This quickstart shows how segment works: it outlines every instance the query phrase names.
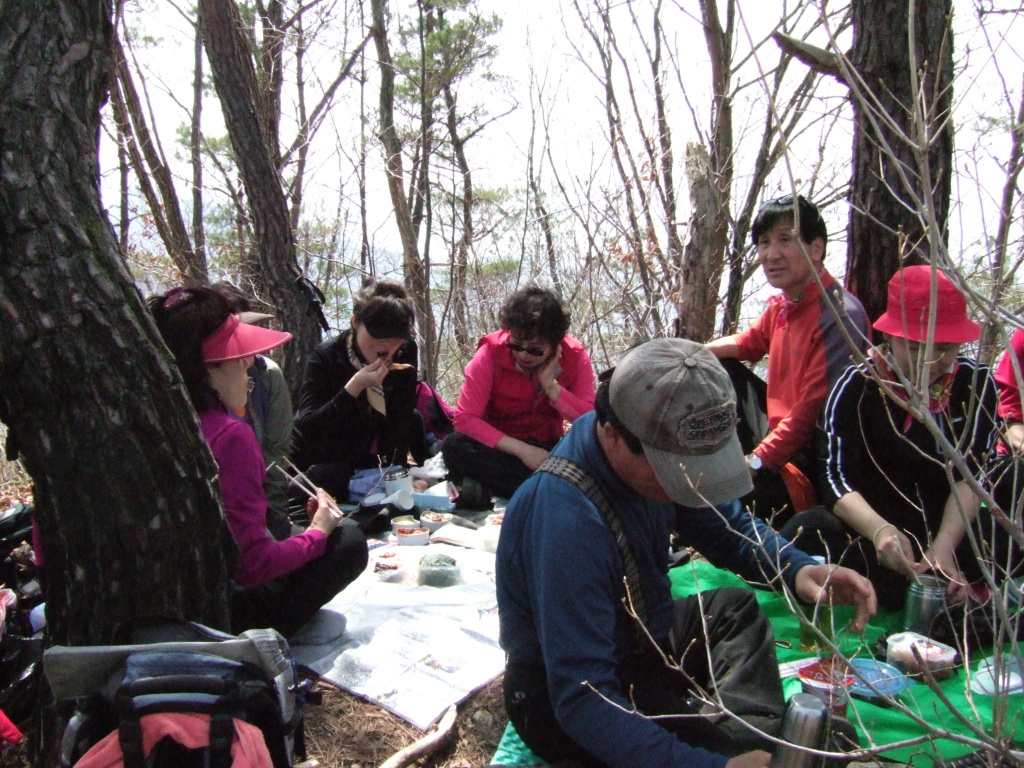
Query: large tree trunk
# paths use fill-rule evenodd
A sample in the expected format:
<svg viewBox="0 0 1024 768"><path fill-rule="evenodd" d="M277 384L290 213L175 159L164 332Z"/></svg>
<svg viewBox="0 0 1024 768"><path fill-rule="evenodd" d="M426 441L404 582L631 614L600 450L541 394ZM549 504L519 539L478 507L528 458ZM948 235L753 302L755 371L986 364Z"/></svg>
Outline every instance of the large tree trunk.
<svg viewBox="0 0 1024 768"><path fill-rule="evenodd" d="M729 216L733 179L733 126L731 106L730 79L734 2L729 2L727 8L728 25L723 28L718 11L717 0L702 0L701 7L705 39L712 67L713 109L711 123L711 153L703 145L691 144L686 147L685 165L690 187L691 213L686 244L682 260L676 335L702 342L710 340L714 334L720 284L729 240ZM660 133L667 136L667 122Z"/></svg>
<svg viewBox="0 0 1024 768"><path fill-rule="evenodd" d="M146 613L175 615L228 627L228 573L224 544L231 541L222 521L215 483L216 471L175 368L128 273L99 199L97 147L101 105L107 94L113 36L110 0L4 0L0 5L0 337L0 416L10 429L9 449L17 449L35 484L37 519L42 538L49 639L66 644L110 643L120 622Z"/></svg>
<svg viewBox="0 0 1024 768"><path fill-rule="evenodd" d="M691 215L688 230L689 235L685 246L677 307L678 314L675 331L676 336L706 342L715 334L715 311L727 234L717 223L723 218L724 210L721 206L720 189L712 168L712 161L705 145L690 142L685 151L685 162L690 191Z"/></svg>
<svg viewBox="0 0 1024 768"><path fill-rule="evenodd" d="M253 223L260 274L243 276L265 285L283 327L294 335L294 340L284 347L284 369L293 397L297 398L307 356L320 341L321 329L316 314L297 280L301 275L296 259L292 227L287 202L278 173L277 151L267 146L265 128L260 119L262 109L252 56L234 0L200 0L200 16L208 57L246 194Z"/></svg>
<svg viewBox="0 0 1024 768"><path fill-rule="evenodd" d="M206 240L204 218L202 147L203 139L201 125L201 119L203 103L203 55L201 22L198 16L199 8L197 12L193 50L194 69L193 84L193 104L190 141L190 159L192 171L192 235L196 256L204 265L206 262Z"/></svg>
<svg viewBox="0 0 1024 768"><path fill-rule="evenodd" d="M851 6L854 34L851 62L871 96L870 104L856 87L851 95L854 109L854 139L847 282L850 290L859 297L872 321L885 310L887 280L902 266L926 260L936 251L924 240L925 224L932 215L944 234L950 198L953 127L948 119L952 96L952 34L949 23L951 0L915 1L913 18L909 17L912 0L855 0ZM923 120L931 147L925 158L913 145L923 146L918 131L923 123L917 105L923 105ZM899 129L893 130L884 124L877 111L881 110ZM913 23L914 57L912 61L907 29ZM920 85L916 93L911 82L915 63ZM929 201L934 211L926 211L912 200Z"/></svg>

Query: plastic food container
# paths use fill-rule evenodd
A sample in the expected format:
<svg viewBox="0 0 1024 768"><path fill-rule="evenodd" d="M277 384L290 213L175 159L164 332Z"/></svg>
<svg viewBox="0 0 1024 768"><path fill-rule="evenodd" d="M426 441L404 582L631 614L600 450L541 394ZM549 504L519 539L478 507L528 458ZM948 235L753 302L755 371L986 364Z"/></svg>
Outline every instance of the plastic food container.
<svg viewBox="0 0 1024 768"><path fill-rule="evenodd" d="M432 533L451 521L453 517L453 514L434 511L421 512L420 521L420 525L426 528Z"/></svg>
<svg viewBox="0 0 1024 768"><path fill-rule="evenodd" d="M418 583L422 585L442 588L456 585L460 582L461 574L461 570L459 566L421 566L419 568Z"/></svg>
<svg viewBox="0 0 1024 768"><path fill-rule="evenodd" d="M398 546L426 546L429 542L430 533L426 528L414 527L410 528L400 527L395 530Z"/></svg>
<svg viewBox="0 0 1024 768"><path fill-rule="evenodd" d="M845 716L849 700L849 688L855 683L855 677L851 674L848 666L842 661L830 656L799 669L798 675L804 692L815 696L822 700L833 713Z"/></svg>
<svg viewBox="0 0 1024 768"><path fill-rule="evenodd" d="M392 532L397 534L398 528L421 528L420 521L411 515L403 515L393 518L391 521L391 526Z"/></svg>
<svg viewBox="0 0 1024 768"><path fill-rule="evenodd" d="M897 668L889 664L869 658L859 658L851 659L850 664L856 680L849 692L852 696L883 705L887 704L911 685L911 681Z"/></svg>
<svg viewBox="0 0 1024 768"><path fill-rule="evenodd" d="M456 560L448 555L439 554L435 555L427 555L420 559L419 566L418 583L422 585L442 588L456 585L460 582L461 570Z"/></svg>
<svg viewBox="0 0 1024 768"><path fill-rule="evenodd" d="M394 548L390 547L379 553L371 553L371 559L374 565L374 573L379 581L393 583L398 583L404 580L406 571Z"/></svg>
<svg viewBox="0 0 1024 768"><path fill-rule="evenodd" d="M938 681L951 677L955 672L959 657L956 649L933 640L915 632L901 632L887 637L886 661L908 675L915 676L922 676L926 670Z"/></svg>

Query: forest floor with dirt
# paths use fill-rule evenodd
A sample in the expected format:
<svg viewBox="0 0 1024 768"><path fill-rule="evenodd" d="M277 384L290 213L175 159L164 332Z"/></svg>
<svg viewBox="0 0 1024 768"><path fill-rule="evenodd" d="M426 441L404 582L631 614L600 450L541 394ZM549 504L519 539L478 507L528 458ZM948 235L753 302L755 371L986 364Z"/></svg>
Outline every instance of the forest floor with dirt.
<svg viewBox="0 0 1024 768"><path fill-rule="evenodd" d="M325 768L369 768L380 765L397 753L425 735L419 730L379 707L326 684L320 684L319 690L325 691L323 705L308 708L305 720L309 758L314 758ZM502 700L502 686L500 676L459 705L457 718L449 739L439 744L436 750L414 764L423 768L481 768L488 765L499 743L507 721Z"/></svg>

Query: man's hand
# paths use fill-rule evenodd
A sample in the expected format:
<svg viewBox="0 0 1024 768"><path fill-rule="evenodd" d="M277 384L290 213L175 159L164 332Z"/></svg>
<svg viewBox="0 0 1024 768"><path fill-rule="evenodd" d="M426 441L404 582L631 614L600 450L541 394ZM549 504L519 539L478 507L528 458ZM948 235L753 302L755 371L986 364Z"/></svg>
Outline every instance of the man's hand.
<svg viewBox="0 0 1024 768"><path fill-rule="evenodd" d="M874 589L870 581L849 568L824 564L803 566L797 573L794 582L797 596L807 603L829 602L833 604L845 604L855 606L856 614L850 626L854 632L862 632L868 621L877 612L877 601Z"/></svg>
<svg viewBox="0 0 1024 768"><path fill-rule="evenodd" d="M745 753L732 758L726 763L725 768L767 768L771 760L771 754L765 751L759 750Z"/></svg>

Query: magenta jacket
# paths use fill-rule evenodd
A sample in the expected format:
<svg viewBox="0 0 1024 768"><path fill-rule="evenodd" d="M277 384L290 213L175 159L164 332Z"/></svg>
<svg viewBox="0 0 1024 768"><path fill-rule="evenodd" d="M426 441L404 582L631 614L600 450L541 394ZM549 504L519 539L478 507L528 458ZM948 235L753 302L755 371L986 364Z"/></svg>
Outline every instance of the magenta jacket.
<svg viewBox="0 0 1024 768"><path fill-rule="evenodd" d="M283 541L275 541L266 529L267 502L263 486L265 471L262 452L252 427L243 421L219 409L207 409L200 413L201 430L218 465L221 494L229 528L240 551L240 560L235 576L236 585L247 587L263 584L295 570L304 564L324 554L327 540L321 531L312 529Z"/></svg>
<svg viewBox="0 0 1024 768"><path fill-rule="evenodd" d="M504 345L510 336L508 331L497 331L483 337L478 344L478 350L465 369L465 379L458 400L454 422L455 429L492 448L505 435L524 441L532 440L544 445L552 445L563 436L565 421L571 422L593 409L595 397L594 375L589 355L577 339L567 335L562 341L561 370L555 377L562 389L557 401L553 404L539 387L536 376L518 368L513 353Z"/></svg>

